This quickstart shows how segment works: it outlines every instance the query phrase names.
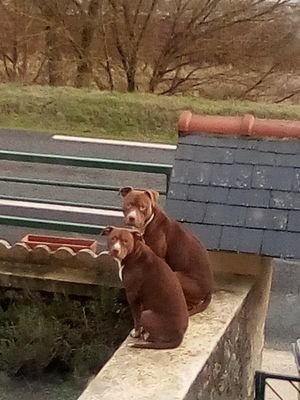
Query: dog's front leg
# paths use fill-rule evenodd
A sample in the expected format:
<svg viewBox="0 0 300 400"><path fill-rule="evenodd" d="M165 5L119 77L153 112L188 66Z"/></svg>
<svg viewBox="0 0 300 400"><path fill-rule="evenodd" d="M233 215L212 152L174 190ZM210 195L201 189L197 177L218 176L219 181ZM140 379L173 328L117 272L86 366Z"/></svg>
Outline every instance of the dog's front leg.
<svg viewBox="0 0 300 400"><path fill-rule="evenodd" d="M141 324L141 318L142 306L141 304L137 302L131 309L134 321L134 328L130 333L131 336L135 338L139 338L142 334L143 332L143 328ZM134 312L133 310L134 308Z"/></svg>
<svg viewBox="0 0 300 400"><path fill-rule="evenodd" d="M130 333L131 336L135 338L139 338L141 335L143 331L143 329L141 325L141 319L142 305L140 299L140 297L135 293L131 292L127 292L127 296L128 302L130 307L134 322L134 328Z"/></svg>

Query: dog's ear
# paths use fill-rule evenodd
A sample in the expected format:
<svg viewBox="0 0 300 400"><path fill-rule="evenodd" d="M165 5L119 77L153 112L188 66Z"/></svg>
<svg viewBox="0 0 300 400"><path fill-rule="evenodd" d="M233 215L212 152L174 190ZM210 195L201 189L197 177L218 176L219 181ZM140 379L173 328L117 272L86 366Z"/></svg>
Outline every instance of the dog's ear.
<svg viewBox="0 0 300 400"><path fill-rule="evenodd" d="M114 228L113 226L108 226L106 227L105 227L103 231L101 233L102 236L106 236L110 234Z"/></svg>
<svg viewBox="0 0 300 400"><path fill-rule="evenodd" d="M123 197L126 197L132 190L133 192L133 187L129 186L128 187L124 187L119 190L119 194Z"/></svg>
<svg viewBox="0 0 300 400"><path fill-rule="evenodd" d="M149 190L145 191L145 192L151 200L153 206L156 206L158 202L159 198L159 192L152 190Z"/></svg>

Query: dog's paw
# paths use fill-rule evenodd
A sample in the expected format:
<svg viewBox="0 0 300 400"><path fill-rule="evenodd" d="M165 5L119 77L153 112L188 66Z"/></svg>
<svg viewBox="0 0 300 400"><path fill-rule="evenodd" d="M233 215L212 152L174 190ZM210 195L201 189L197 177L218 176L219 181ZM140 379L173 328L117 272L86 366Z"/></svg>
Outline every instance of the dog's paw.
<svg viewBox="0 0 300 400"><path fill-rule="evenodd" d="M130 336L133 338L139 338L141 335L141 329L135 329L135 328L130 332Z"/></svg>
<svg viewBox="0 0 300 400"><path fill-rule="evenodd" d="M143 340L145 341L149 341L148 340L150 336L150 333L148 332L144 332L142 336L143 336Z"/></svg>

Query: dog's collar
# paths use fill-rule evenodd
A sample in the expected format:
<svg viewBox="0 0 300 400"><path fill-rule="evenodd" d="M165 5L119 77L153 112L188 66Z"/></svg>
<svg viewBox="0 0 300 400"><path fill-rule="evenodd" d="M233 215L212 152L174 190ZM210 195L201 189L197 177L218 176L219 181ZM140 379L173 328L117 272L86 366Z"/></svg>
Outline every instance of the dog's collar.
<svg viewBox="0 0 300 400"><path fill-rule="evenodd" d="M154 211L148 220L147 220L142 230L141 229L141 234L144 235L145 231L148 226L152 221L153 220L155 215L154 213Z"/></svg>

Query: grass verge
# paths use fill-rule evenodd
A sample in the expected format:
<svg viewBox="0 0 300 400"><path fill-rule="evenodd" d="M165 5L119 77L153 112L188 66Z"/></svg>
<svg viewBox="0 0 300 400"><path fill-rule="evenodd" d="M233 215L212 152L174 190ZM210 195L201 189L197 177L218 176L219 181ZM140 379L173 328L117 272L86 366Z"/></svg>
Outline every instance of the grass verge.
<svg viewBox="0 0 300 400"><path fill-rule="evenodd" d="M56 88L37 86L23 86L8 84L0 84L0 127L7 128L54 132L81 136L171 143L177 143L177 123L179 114L184 110L190 110L197 113L223 115L242 115L246 113L253 113L256 117L284 119L300 119L300 105L281 105L229 100L223 101L214 101L202 98L178 96L161 96L137 93L137 94L101 92L97 90L76 89L64 87Z"/></svg>

